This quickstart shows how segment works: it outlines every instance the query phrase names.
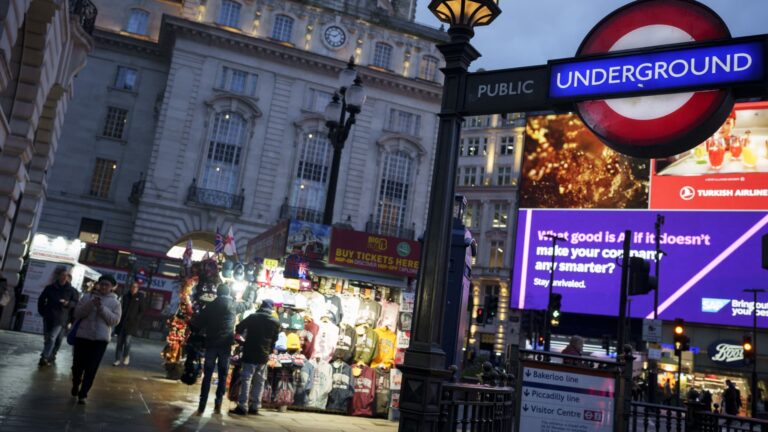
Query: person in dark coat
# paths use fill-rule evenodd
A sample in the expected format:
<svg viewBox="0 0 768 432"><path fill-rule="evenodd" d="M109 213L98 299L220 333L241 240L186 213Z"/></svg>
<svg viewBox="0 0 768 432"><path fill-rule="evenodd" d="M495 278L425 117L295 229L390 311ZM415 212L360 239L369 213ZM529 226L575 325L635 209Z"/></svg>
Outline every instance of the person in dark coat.
<svg viewBox="0 0 768 432"><path fill-rule="evenodd" d="M234 343L234 329L237 315L246 310L246 305L242 302L236 302L230 295L230 288L222 283L217 289L217 297L193 318L191 324L201 329L205 337L205 361L203 370L204 374L201 387L200 399L197 412L200 416L204 412L210 390L213 372L218 366L218 382L217 386L214 413L220 413L222 403L226 390L226 379L228 372L232 344Z"/></svg>
<svg viewBox="0 0 768 432"><path fill-rule="evenodd" d="M54 282L45 287L38 299L38 313L43 317L44 345L38 366L46 366L54 362L69 323L72 309L76 306L80 295L69 282L70 272L67 266L58 266L54 271Z"/></svg>
<svg viewBox="0 0 768 432"><path fill-rule="evenodd" d="M726 414L735 416L739 415L739 412L742 404L740 392L730 380L726 380L726 388L722 395L722 404L724 408Z"/></svg>
<svg viewBox="0 0 768 432"><path fill-rule="evenodd" d="M117 337L114 366L119 366L121 363L127 366L130 360L131 339L135 335L139 328L140 322L146 308L146 301L144 293L139 290L139 285L138 281L134 281L131 285L129 291L122 296L121 304L122 310L121 322L119 324L117 330Z"/></svg>
<svg viewBox="0 0 768 432"><path fill-rule="evenodd" d="M243 415L249 414L258 415L261 404L262 393L266 374L266 366L269 356L272 351L280 331L280 323L273 313L273 302L267 298L262 303L258 311L241 321L236 327L236 334L245 334L245 343L243 351L241 377L241 387L238 400L238 405L235 409L229 410L230 414Z"/></svg>

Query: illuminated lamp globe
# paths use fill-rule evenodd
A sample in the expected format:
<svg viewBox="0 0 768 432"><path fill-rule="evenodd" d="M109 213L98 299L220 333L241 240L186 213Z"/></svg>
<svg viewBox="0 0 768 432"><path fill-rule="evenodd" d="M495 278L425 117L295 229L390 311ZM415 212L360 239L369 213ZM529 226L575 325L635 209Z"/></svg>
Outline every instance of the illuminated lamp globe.
<svg viewBox="0 0 768 432"><path fill-rule="evenodd" d="M498 5L498 0L432 0L428 7L433 14L442 22L449 24L449 29L463 28L471 31L475 27L488 25L497 17L501 14L501 10Z"/></svg>

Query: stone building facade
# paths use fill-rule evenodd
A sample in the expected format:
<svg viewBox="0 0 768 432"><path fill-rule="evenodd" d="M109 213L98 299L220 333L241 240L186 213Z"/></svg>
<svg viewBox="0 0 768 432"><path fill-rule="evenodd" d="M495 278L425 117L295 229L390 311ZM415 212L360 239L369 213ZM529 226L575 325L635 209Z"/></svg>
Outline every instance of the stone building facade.
<svg viewBox="0 0 768 432"><path fill-rule="evenodd" d="M62 147L69 157L54 168L38 231L163 253L191 238L198 249L210 248L214 231L233 229L241 254L247 241L285 217L319 221L324 205L332 152L322 112L338 86L338 75L352 56L368 96L342 154L334 221L359 229L414 238L424 228L441 94L440 56L434 44L447 39L443 32L413 23L416 0L295 0L94 0L100 10L94 34L96 46L79 78L83 88L72 103L62 138Z"/></svg>
<svg viewBox="0 0 768 432"><path fill-rule="evenodd" d="M88 0L0 0L0 108L0 260L3 275L11 288L17 285L25 254L50 182L49 172L54 163L65 115L74 93L73 78L86 64L87 54L94 48L91 35L97 10ZM0 309L0 328L7 327L10 320L14 298L8 306Z"/></svg>

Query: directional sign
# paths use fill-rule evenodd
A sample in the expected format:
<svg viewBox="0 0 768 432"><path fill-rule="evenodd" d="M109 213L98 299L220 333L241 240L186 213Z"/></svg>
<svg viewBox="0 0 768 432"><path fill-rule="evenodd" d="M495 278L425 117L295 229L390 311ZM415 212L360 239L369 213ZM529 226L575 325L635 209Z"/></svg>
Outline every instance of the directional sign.
<svg viewBox="0 0 768 432"><path fill-rule="evenodd" d="M662 320L656 319L644 319L643 321L642 340L647 342L656 343L661 343Z"/></svg>
<svg viewBox="0 0 768 432"><path fill-rule="evenodd" d="M529 432L570 431L597 432L612 432L614 424L615 379L610 373L585 373L570 371L576 369L558 370L555 364L553 368L523 367L521 393L519 430Z"/></svg>
<svg viewBox="0 0 768 432"><path fill-rule="evenodd" d="M549 109L547 95L548 75L547 66L532 67L473 73L468 75L465 105L465 110L475 115L532 111Z"/></svg>

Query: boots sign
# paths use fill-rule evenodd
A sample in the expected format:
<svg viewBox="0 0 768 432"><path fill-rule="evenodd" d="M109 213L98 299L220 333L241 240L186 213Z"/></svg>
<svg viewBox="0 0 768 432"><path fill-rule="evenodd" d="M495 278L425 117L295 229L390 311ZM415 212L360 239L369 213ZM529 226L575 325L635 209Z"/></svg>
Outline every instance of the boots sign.
<svg viewBox="0 0 768 432"><path fill-rule="evenodd" d="M598 23L583 41L575 58L548 61L547 65L469 74L467 78L464 109L466 115L552 110L577 112L583 121L605 144L622 153L637 157L652 158L671 156L693 148L715 132L733 110L734 100L764 98L768 89L765 57L768 50L768 35L733 39L721 18L706 6L691 0L637 0L615 11Z"/></svg>
<svg viewBox="0 0 768 432"><path fill-rule="evenodd" d="M725 366L734 367L740 367L745 366L744 353L742 345L738 342L730 340L719 340L712 343L708 346L708 358L714 363Z"/></svg>

